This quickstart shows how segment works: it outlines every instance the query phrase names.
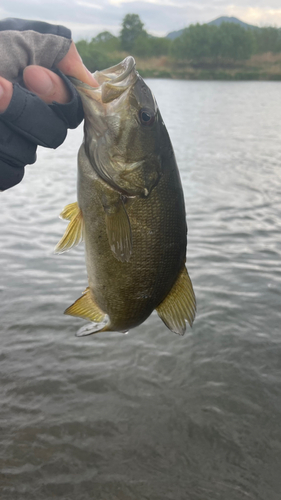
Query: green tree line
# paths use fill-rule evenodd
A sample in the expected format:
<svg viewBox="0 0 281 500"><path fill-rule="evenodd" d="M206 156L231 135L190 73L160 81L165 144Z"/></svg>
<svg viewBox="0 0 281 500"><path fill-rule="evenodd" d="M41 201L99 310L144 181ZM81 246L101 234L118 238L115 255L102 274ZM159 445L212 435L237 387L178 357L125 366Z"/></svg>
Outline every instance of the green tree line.
<svg viewBox="0 0 281 500"><path fill-rule="evenodd" d="M236 61L249 59L254 54L269 52L277 53L281 52L281 30L273 27L250 29L246 29L237 24L231 23L223 23L219 26L204 24L192 25L185 29L179 37L174 40L166 38L152 36L144 29L144 25L137 14L127 14L122 21L122 28L119 36L115 36L107 31L101 33L90 41L82 40L76 43L79 52L84 62L90 71L98 70L115 64L120 61L120 51L144 58L168 56L175 60L184 60L196 63L204 61L217 62L224 60Z"/></svg>
<svg viewBox="0 0 281 500"><path fill-rule="evenodd" d="M219 26L204 24L192 25L184 30L181 36L175 39L171 45L170 54L176 59L187 59L197 61L201 61L207 59L214 61L225 59L237 61L249 59L253 55L268 52L281 53L281 30L273 27L250 29L246 29L237 24L224 22Z"/></svg>

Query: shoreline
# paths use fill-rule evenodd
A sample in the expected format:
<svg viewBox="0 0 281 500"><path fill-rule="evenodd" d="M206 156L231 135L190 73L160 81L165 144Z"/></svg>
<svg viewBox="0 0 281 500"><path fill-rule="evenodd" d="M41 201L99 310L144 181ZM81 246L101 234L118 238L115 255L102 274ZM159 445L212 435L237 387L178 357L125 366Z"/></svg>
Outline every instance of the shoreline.
<svg viewBox="0 0 281 500"><path fill-rule="evenodd" d="M281 74L271 75L265 75L253 73L238 73L233 76L223 72L211 73L213 72L203 72L197 75L189 75L171 74L165 71L161 72L153 71L144 71L140 69L138 71L143 78L169 79L174 80L197 81L262 81L270 81L272 82L281 81Z"/></svg>
<svg viewBox="0 0 281 500"><path fill-rule="evenodd" d="M193 80L236 81L281 81L281 54L264 53L266 54L256 55L248 60L239 62L225 61L215 64L210 61L206 61L199 63L186 62L182 61L178 63L166 57L146 59L136 58L136 63L137 69L142 77L147 78L165 78L170 79Z"/></svg>

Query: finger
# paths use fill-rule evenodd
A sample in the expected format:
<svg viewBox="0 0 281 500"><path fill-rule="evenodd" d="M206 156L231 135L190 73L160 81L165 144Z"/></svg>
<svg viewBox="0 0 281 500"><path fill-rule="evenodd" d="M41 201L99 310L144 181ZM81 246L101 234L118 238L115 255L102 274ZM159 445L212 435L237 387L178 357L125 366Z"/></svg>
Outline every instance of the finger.
<svg viewBox="0 0 281 500"><path fill-rule="evenodd" d="M98 87L99 85L90 72L83 64L82 60L75 45L73 41L67 54L57 65L57 66L65 75L74 77L91 86Z"/></svg>
<svg viewBox="0 0 281 500"><path fill-rule="evenodd" d="M72 99L69 91L61 78L57 75L51 71L47 69L40 66L30 65L25 68L23 73L23 77L26 88L39 96L45 103L50 104L54 101L58 102L63 104L68 102Z"/></svg>
<svg viewBox="0 0 281 500"><path fill-rule="evenodd" d="M5 79L1 77L0 78L0 113L3 113L7 108L11 100L13 92L13 87L12 83Z"/></svg>

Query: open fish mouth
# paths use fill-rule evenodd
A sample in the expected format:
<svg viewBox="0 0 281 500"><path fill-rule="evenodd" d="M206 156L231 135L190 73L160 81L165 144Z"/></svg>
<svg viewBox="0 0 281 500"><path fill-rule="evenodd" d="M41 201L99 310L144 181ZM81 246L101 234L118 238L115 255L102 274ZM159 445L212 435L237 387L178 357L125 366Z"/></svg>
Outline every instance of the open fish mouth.
<svg viewBox="0 0 281 500"><path fill-rule="evenodd" d="M83 106L86 126L85 131L85 135L91 135L92 141L96 141L105 136L107 132L110 120L114 122L114 127L115 131L119 130L120 124L120 117L126 118L129 104L127 98L128 94L135 85L135 84L140 77L135 68L136 63L132 56L128 56L122 61L116 65L101 71L96 71L93 75L99 85L98 87L93 87L88 85L73 77L68 77L75 87L81 98Z"/></svg>
<svg viewBox="0 0 281 500"><path fill-rule="evenodd" d="M96 71L93 75L100 86L92 87L77 80L71 79L75 86L81 98L84 111L84 139L85 151L95 172L109 185L119 193L128 196L140 196L147 197L159 179L161 168L160 155L156 153L158 136L157 105L151 92L135 69L135 61L133 57L129 56L120 63L102 71ZM147 120L142 119L143 114ZM148 154L148 143L150 149Z"/></svg>
<svg viewBox="0 0 281 500"><path fill-rule="evenodd" d="M109 82L114 85L121 83L126 84L130 82L126 81L135 74L137 76L135 69L136 64L134 59L132 56L128 56L122 61L116 65L101 71L96 71L93 75L97 82L101 85L106 82Z"/></svg>
<svg viewBox="0 0 281 500"><path fill-rule="evenodd" d="M98 87L92 87L73 77L68 77L76 88L83 101L83 95L91 98L91 100L95 100L105 104L110 102L119 97L129 88L136 83L139 76L135 68L136 64L134 59L132 56L128 56L122 61L116 65L101 71L97 71L93 73L93 76L99 85Z"/></svg>

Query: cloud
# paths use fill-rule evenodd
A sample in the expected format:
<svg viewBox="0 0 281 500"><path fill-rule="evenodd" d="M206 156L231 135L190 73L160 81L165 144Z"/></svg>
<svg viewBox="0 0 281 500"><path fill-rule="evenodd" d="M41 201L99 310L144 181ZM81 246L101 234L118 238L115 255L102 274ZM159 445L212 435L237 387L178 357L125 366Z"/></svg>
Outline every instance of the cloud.
<svg viewBox="0 0 281 500"><path fill-rule="evenodd" d="M148 3L150 4L159 5L163 7L168 6L170 6L178 8L186 8L186 2L175 1L171 0L142 0L142 3ZM135 3L131 1L133 0L109 0L110 5L116 5L120 6L122 4L126 4L131 3L129 4Z"/></svg>
<svg viewBox="0 0 281 500"><path fill-rule="evenodd" d="M78 6L87 7L91 8L96 9L102 10L104 8L101 5L95 4L91 2L82 1L78 0L77 3Z"/></svg>
<svg viewBox="0 0 281 500"><path fill-rule="evenodd" d="M39 0L1 0L0 14L2 18L7 17L16 17L28 19L35 19L65 25L71 28L75 41L83 37L90 38L107 29L116 35L120 32L122 20L127 13L135 13L139 15L147 31L155 35L164 36L169 32L183 28L191 24L208 22L218 17L225 15L234 16L248 23L262 26L267 25L281 26L281 15L280 0L236 0L232 2L227 0L135 0L76 0L50 0L46 3Z"/></svg>
<svg viewBox="0 0 281 500"><path fill-rule="evenodd" d="M229 5L227 9L228 15L237 17L250 24L261 26L281 26L281 8L276 9L267 7L241 7L233 5Z"/></svg>

